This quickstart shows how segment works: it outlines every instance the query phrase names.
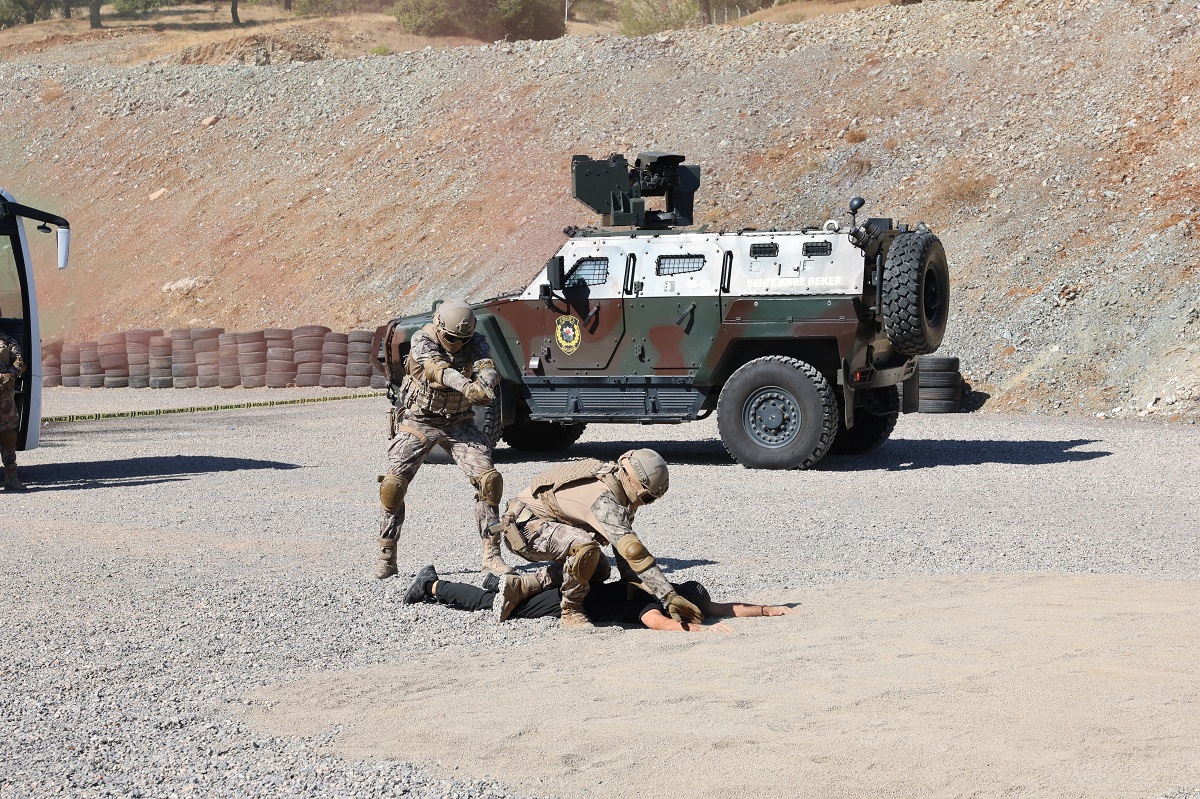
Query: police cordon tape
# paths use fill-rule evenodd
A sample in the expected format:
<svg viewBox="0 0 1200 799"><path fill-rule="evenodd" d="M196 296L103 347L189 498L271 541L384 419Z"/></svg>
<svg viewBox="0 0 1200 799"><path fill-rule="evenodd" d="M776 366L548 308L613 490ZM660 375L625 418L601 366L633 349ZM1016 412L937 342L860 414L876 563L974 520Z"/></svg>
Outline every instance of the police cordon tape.
<svg viewBox="0 0 1200 799"><path fill-rule="evenodd" d="M55 423L62 423L156 416L176 414L273 407L328 402L333 401L385 397L387 392L372 392L359 394L313 397L245 403L186 407L132 411L43 417L42 424Z"/></svg>

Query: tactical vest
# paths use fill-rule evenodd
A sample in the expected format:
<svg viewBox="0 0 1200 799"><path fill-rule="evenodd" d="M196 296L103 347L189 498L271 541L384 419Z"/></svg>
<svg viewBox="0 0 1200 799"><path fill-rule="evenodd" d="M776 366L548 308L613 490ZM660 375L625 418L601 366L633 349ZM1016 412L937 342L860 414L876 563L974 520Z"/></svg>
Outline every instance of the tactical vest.
<svg viewBox="0 0 1200 799"><path fill-rule="evenodd" d="M425 375L424 367L412 356L411 351L406 358L406 381L409 389L406 395L405 407L410 410L442 416L449 418L463 414L470 410L471 404L460 392L438 383L431 383ZM450 353L442 349L442 354L452 368L464 375L469 380L473 380L473 363L470 352L471 346L469 341L458 353ZM431 323L423 327L422 331L437 341L435 326Z"/></svg>
<svg viewBox="0 0 1200 799"><path fill-rule="evenodd" d="M530 485L531 494L542 504L556 522L571 524L575 523L562 510L555 495L564 488L584 482L598 480L604 483L622 505L628 505L628 499L615 473L617 468L615 464L602 462L596 459L586 459L554 465L535 476Z"/></svg>

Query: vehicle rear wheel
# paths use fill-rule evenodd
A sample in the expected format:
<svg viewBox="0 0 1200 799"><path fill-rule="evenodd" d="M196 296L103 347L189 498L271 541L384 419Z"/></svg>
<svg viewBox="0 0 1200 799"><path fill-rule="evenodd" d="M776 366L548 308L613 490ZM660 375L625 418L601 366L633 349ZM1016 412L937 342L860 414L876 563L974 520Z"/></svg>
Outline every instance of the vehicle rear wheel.
<svg viewBox="0 0 1200 799"><path fill-rule="evenodd" d="M837 400L829 383L816 368L800 360L782 356L768 356L751 361L734 372L721 391L717 411L719 430L725 449L746 468L780 469L809 468L825 455L833 441L837 430Z"/></svg>
<svg viewBox="0 0 1200 799"><path fill-rule="evenodd" d="M513 449L541 452L558 451L566 449L578 440L586 428L586 424L563 424L545 421L534 421L525 417L503 429L502 438Z"/></svg>
<svg viewBox="0 0 1200 799"><path fill-rule="evenodd" d="M844 424L844 417L839 416L837 435L829 451L835 454L861 454L874 451L888 439L895 428L900 408L900 395L895 387L864 389L854 416L854 427L847 429Z"/></svg>
<svg viewBox="0 0 1200 799"><path fill-rule="evenodd" d="M891 245L883 271L882 308L886 333L896 351L908 355L921 355L936 352L942 341L948 314L949 280L947 260L940 240L930 232L915 231L899 235Z"/></svg>

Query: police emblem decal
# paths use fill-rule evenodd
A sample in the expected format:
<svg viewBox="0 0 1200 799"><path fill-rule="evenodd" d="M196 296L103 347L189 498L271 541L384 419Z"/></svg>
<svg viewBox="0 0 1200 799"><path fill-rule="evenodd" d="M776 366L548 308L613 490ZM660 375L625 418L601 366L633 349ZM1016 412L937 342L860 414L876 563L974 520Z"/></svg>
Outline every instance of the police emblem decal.
<svg viewBox="0 0 1200 799"><path fill-rule="evenodd" d="M573 315L559 316L556 322L555 338L559 348L565 355L569 355L578 349L580 341L580 320Z"/></svg>

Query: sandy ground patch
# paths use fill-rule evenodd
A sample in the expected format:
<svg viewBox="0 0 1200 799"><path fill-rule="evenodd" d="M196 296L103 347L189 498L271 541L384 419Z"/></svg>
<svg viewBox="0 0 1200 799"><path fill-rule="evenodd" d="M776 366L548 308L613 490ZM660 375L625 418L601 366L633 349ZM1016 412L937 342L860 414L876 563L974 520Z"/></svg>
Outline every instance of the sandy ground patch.
<svg viewBox="0 0 1200 799"><path fill-rule="evenodd" d="M458 777L496 778L519 790L573 797L715 797L1008 796L1151 797L1200 782L1200 677L1195 652L1200 639L1196 584L1107 575L1016 575L1008 574L849 582L805 590L787 598L803 602L790 618L734 620L734 634L689 635L607 629L589 634L562 634L505 653L452 648L357 671L322 673L261 691L250 722L271 733L310 736L338 728L335 747L341 754L456 765Z"/></svg>

